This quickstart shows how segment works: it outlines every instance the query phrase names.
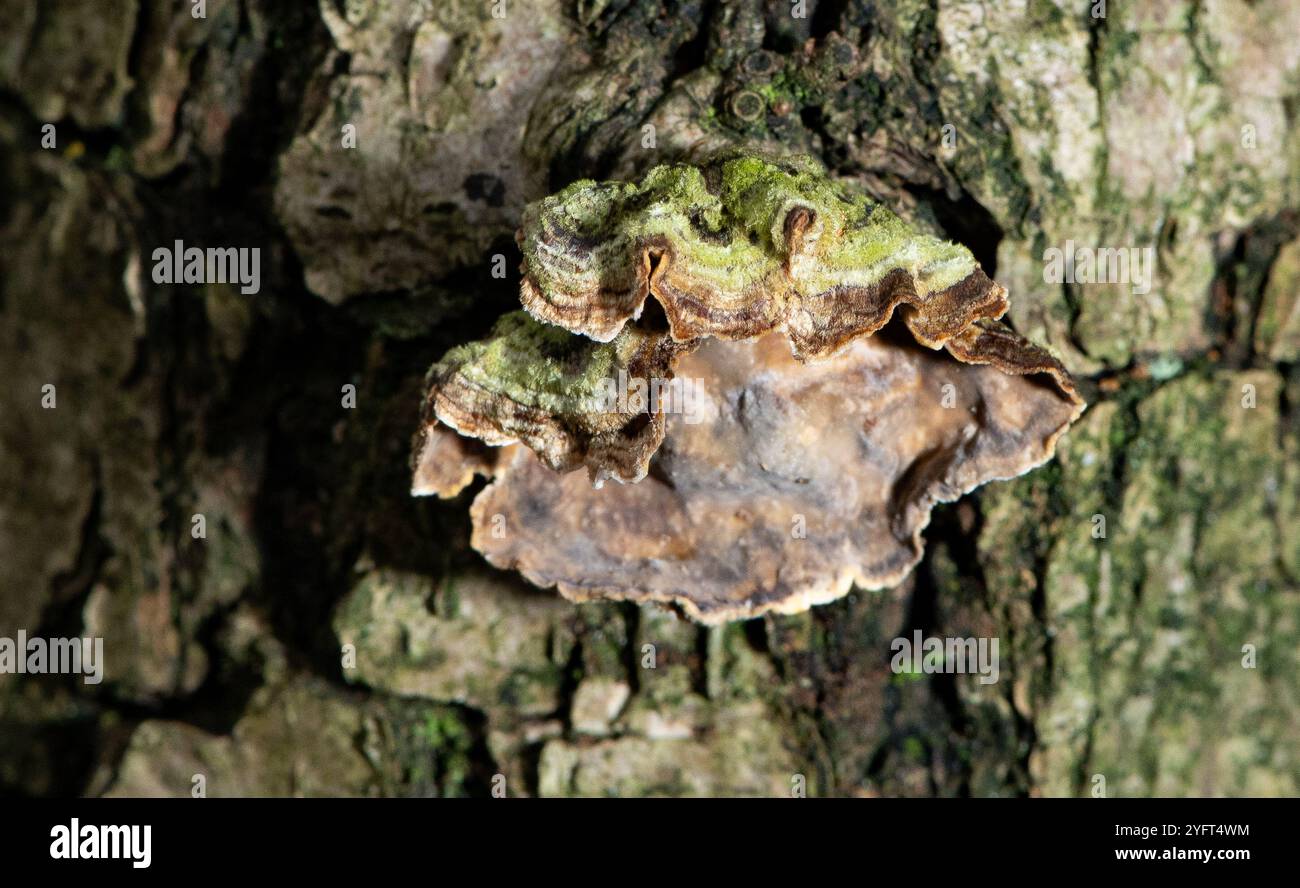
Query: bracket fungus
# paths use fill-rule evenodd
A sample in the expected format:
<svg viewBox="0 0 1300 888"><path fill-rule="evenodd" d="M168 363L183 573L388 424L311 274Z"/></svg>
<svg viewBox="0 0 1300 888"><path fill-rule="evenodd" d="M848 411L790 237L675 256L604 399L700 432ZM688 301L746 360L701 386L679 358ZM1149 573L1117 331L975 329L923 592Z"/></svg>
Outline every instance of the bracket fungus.
<svg viewBox="0 0 1300 888"><path fill-rule="evenodd" d="M707 623L799 610L843 596L854 584L868 590L897 584L919 560L930 509L991 480L1015 477L1045 462L1084 405L1060 362L998 321L1008 308L1005 290L982 272L967 249L917 231L804 158L773 159L743 154L653 168L639 184L580 181L526 209L518 239L524 256L521 300L526 311L504 316L486 340L452 349L432 370L413 456L414 493L454 496L479 473L493 479L472 503L473 545L491 562L576 601L601 598L665 603Z"/></svg>

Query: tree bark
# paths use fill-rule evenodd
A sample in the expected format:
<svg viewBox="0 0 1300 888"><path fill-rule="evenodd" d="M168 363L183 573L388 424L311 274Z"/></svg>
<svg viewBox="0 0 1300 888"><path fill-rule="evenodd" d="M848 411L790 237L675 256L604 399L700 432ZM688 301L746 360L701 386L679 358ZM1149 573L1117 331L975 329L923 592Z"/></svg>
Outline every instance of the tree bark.
<svg viewBox="0 0 1300 888"><path fill-rule="evenodd" d="M103 637L104 679L0 674L0 791L24 794L189 794L201 774L208 794L1294 795L1300 792L1300 418L1300 135L1300 10L1283 0L1111 4L1101 18L1092 3L821 0L319 0L319 4L208 0L204 18L169 0L0 0L0 478L0 636ZM1050 465L936 510L923 563L898 589L860 592L810 612L706 629L654 608L570 603L487 566L468 545L467 495L447 503L409 497L408 454L427 366L519 304L515 231L523 205L580 178L623 178L729 145L811 154L917 225L965 244L1012 296L1011 323L1062 358L1091 404ZM1000 677L892 672L891 641L923 635L999 639ZM154 250L175 245L260 248L260 287L154 282ZM1122 282L1053 279L1050 249L1129 249L1151 259Z"/></svg>

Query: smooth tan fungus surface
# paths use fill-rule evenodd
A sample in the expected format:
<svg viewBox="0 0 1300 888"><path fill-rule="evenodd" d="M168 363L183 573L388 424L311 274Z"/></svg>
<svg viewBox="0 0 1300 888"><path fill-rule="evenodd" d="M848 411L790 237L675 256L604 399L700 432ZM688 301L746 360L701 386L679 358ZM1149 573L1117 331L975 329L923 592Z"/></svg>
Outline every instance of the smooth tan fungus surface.
<svg viewBox="0 0 1300 888"><path fill-rule="evenodd" d="M737 342L712 340L678 362L677 373L703 381L702 421L690 424L680 415L669 415L667 434L644 481L594 488L582 472L557 475L522 446L505 455L496 478L472 506L473 545L498 567L517 569L536 585L556 587L577 602L595 597L672 602L706 623L753 616L768 610L791 612L840 597L851 584L873 589L897 583L921 558L920 534L934 502L950 500L988 480L1014 476L1049 457L1056 438L1076 413L1077 405L1048 378L1010 375L988 366L966 365L889 333L855 341L834 357L808 366L797 363L783 334Z"/></svg>

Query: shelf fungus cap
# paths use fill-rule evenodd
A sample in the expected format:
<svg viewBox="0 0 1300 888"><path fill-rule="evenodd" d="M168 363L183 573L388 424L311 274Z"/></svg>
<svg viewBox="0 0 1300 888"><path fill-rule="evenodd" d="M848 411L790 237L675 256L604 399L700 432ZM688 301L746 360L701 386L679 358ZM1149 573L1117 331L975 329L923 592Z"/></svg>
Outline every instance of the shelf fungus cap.
<svg viewBox="0 0 1300 888"><path fill-rule="evenodd" d="M913 230L887 208L827 177L811 159L798 157L775 160L749 155L722 156L699 167L683 164L655 167L639 185L580 181L526 208L518 237L524 257L521 302L537 318L600 341L610 341L627 324L639 318L650 295L663 307L673 340L683 343L702 336L742 340L777 328L787 332L797 357L813 358L829 354L853 338L882 328L901 305L905 322L919 342L936 348L980 318L1000 318L1007 309L1006 291L983 273L967 248Z"/></svg>
<svg viewBox="0 0 1300 888"><path fill-rule="evenodd" d="M808 160L779 161L741 156L701 166L656 167L640 185L580 183L528 209L522 234L525 257L522 312L505 316L487 340L454 349L433 367L413 459L415 492L454 496L478 473L491 479L472 504L473 544L489 561L576 601L598 598L664 603L708 623L798 611L849 592L895 585L918 563L931 508L991 480L1015 477L1052 458L1057 439L1084 409L1069 376L1054 358L1001 323L1007 294L984 276L963 248L911 232L898 218L818 173Z"/></svg>
<svg viewBox="0 0 1300 888"><path fill-rule="evenodd" d="M449 446L427 432L436 422L491 446L525 443L549 469L563 473L585 465L592 482L599 485L609 478L632 483L645 476L650 458L663 439L665 409L672 406L649 387L623 384L625 396L620 398L619 380L660 380L661 391L672 377L672 359L685 348L665 335L628 327L608 343L596 342L541 323L521 311L504 315L496 324L489 339L453 348L427 374L428 393L423 408L424 427L417 439L415 462L417 474L425 463L425 482L417 477L416 492L440 492L430 480L433 470L422 450L430 446L451 457Z"/></svg>

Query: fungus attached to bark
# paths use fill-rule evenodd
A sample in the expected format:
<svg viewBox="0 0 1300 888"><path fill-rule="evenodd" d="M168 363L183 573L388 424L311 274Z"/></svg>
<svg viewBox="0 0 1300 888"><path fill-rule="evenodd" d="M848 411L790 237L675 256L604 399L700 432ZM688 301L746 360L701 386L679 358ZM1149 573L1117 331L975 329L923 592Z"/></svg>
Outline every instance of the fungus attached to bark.
<svg viewBox="0 0 1300 888"><path fill-rule="evenodd" d="M536 321L523 312L513 312L499 319L489 339L451 349L430 371L427 417L492 446L522 440L550 468L561 473L585 465L592 481L599 485L608 477L631 483L643 478L650 458L664 437L664 411L605 409L606 383L624 379L666 380L672 376L672 359L687 348L661 333L628 327L607 343L597 342Z"/></svg>
<svg viewBox="0 0 1300 888"><path fill-rule="evenodd" d="M842 596L854 584L866 589L895 585L918 562L931 507L994 479L1014 477L1050 459L1057 439L1084 407L1057 360L1000 323L1007 296L960 246L914 232L890 212L826 177L810 161L734 156L704 164L656 167L640 184L579 182L527 209L519 237L525 258L521 300L528 312L505 316L487 340L454 349L431 370L422 431L417 437L414 492L454 496L476 472L494 478L472 504L473 545L491 561L576 600L607 598L670 603L705 623L801 609Z"/></svg>

